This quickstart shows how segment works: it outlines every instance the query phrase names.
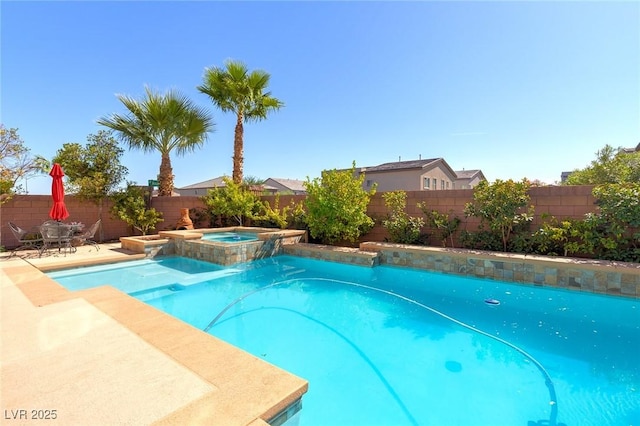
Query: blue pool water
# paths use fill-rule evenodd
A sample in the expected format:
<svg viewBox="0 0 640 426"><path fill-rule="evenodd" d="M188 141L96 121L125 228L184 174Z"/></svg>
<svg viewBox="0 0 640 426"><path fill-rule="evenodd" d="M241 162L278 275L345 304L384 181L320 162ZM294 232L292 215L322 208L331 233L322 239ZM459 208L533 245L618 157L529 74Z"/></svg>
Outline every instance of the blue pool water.
<svg viewBox="0 0 640 426"><path fill-rule="evenodd" d="M309 381L309 391L303 398L303 409L292 421L300 425L599 425L639 425L640 417L640 300L557 290L382 266L367 268L286 256L282 256L228 267L178 257L130 262L123 264L48 273L71 291L107 283Z"/></svg>
<svg viewBox="0 0 640 426"><path fill-rule="evenodd" d="M203 234L202 240L230 243L238 242L253 241L257 241L258 239L257 234L253 233L219 232L215 232L211 233L207 233Z"/></svg>

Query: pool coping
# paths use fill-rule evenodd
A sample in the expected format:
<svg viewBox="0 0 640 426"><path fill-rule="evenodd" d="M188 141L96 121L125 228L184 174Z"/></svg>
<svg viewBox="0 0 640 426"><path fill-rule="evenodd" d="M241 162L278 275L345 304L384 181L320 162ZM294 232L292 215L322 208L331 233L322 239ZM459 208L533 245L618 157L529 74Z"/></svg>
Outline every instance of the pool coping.
<svg viewBox="0 0 640 426"><path fill-rule="evenodd" d="M81 303L95 315L105 315L113 320L112 327L133 336L166 356L169 360L210 385L212 391L202 395L161 418L155 418L152 425L191 424L263 425L299 401L309 386L305 380L187 324L110 286L103 286L71 293L45 275L38 267L53 271L55 261L68 266L92 265L104 263L101 259L109 258L109 263L115 261L106 247L90 255L67 256L63 259L39 259L3 256L0 262L2 289L3 320L1 325L2 337L17 338L21 333L32 336L42 323L25 320L35 314L41 314L48 310L66 310L66 303ZM21 399L4 386L2 392L2 409L9 410L27 408L54 408L61 414L66 410L81 410L86 413L85 424L138 424L135 418L123 419L123 408L116 403L109 411L114 418L95 418L95 407L74 407L75 394L71 391L65 398L69 407L46 407L47 395L40 390L41 383L25 381L21 386L21 394L29 393L29 400ZM4 359L11 349L2 347L2 377L15 365L28 366L39 359L34 353L20 354L19 359ZM103 365L116 362L116 346L110 350L108 346L99 349L103 354L94 361ZM158 395L158 404L162 404L164 391L153 383L143 384L148 392ZM117 394L123 390L113 389L106 380L95 385L99 389L104 386L104 394ZM58 398L65 389L74 390L73 384L55 383ZM136 259L141 257L118 249L120 260ZM20 301L14 298L26 298L30 305L22 309L20 313L15 312ZM74 328L85 329L87 324L70 324L63 333L73 333ZM68 424L61 415L58 421L48 419L49 423ZM105 357L104 352L115 355Z"/></svg>

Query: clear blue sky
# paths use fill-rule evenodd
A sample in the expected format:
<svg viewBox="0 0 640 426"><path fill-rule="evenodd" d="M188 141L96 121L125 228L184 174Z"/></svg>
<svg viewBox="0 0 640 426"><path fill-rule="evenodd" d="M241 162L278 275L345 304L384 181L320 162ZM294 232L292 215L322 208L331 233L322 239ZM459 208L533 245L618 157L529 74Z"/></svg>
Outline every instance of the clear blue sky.
<svg viewBox="0 0 640 426"><path fill-rule="evenodd" d="M206 67L222 66L226 59L243 60L250 69L263 69L271 74L270 92L285 103L285 107L262 122L245 125L245 176L301 179L317 177L323 169L371 166L390 161L443 157L453 169L481 169L488 179L539 179L550 184L559 180L562 171L586 167L604 145L632 147L640 142L640 2L430 2L212 2L126 2L43 2L1 1L1 121L7 128L16 128L31 151L51 159L64 142L86 143L87 136L101 130L95 119L125 109L116 98L117 93L143 98L145 84L161 92L175 88L211 111L217 125L204 148L184 157L171 156L177 188L231 173L234 115L219 112L206 96L196 91ZM143 184L157 176L161 156L127 150L122 162L130 169L128 179ZM28 180L29 193L48 194L51 180L47 175Z"/></svg>

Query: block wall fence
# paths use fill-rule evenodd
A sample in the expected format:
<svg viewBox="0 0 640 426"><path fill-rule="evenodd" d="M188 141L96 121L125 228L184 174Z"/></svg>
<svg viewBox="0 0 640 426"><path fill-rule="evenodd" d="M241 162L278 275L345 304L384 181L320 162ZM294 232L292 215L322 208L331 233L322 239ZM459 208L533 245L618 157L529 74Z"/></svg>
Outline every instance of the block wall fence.
<svg viewBox="0 0 640 426"><path fill-rule="evenodd" d="M582 219L585 214L598 210L592 193L593 185L583 186L555 186L535 187L530 189L531 205L535 206L535 216L532 227L540 225L542 215L546 213L559 219L572 218ZM50 195L17 195L0 206L0 245L9 248L15 247L17 242L8 226L9 220L26 229L30 229L49 219L48 213L53 203ZM464 218L463 211L465 204L473 200L473 190L456 190L419 191L407 191L407 212L410 216L424 216L417 206L418 202L426 202L429 207L442 213L449 213L451 218L455 215L462 219L460 229L474 230L479 222L474 218ZM204 208L203 202L197 196L182 196L178 197L154 197L150 206L163 213L164 221L159 223L156 231L175 229L182 208ZM73 196L66 196L65 200L70 216L65 222L81 222L87 225L94 223L100 216L99 209L95 204L82 201ZM134 230L118 219L113 219L110 214L111 202L105 201L102 211L102 237L104 241L115 240L122 236L139 235ZM381 193L375 193L367 210L370 216L379 219L384 218L387 212ZM388 235L383 227L377 224L370 232L362 237L361 241L384 241ZM279 201L280 208L289 205L291 201L298 202L305 200L305 195L281 195ZM274 196L263 196L262 199L270 202L273 207ZM434 245L439 245L438 241L429 241Z"/></svg>
<svg viewBox="0 0 640 426"><path fill-rule="evenodd" d="M532 230L543 222L542 215L547 214L555 217L560 220L568 218L583 219L585 214L596 212L597 208L592 192L594 185L585 185L581 186L556 186L534 187L529 190L530 203L535 209ZM406 211L409 215L417 217L425 217L416 204L424 202L430 209L449 214L450 218L457 216L462 220L458 230L475 231L480 221L476 218L464 218L464 211L465 204L473 201L473 189L456 189L454 190L419 191L407 191L406 206ZM386 216L387 210L381 193L376 193L372 198L368 208L368 215L376 219L376 224L370 232L360 238L360 242L372 241L377 242L385 241L389 236L387 232L380 224L381 220ZM292 199L296 202L304 200L305 196L280 196L279 204L281 208L289 204ZM435 237L431 237L429 243L436 246L442 245ZM263 200L272 200L274 196L263 196ZM354 248L359 245L353 244Z"/></svg>

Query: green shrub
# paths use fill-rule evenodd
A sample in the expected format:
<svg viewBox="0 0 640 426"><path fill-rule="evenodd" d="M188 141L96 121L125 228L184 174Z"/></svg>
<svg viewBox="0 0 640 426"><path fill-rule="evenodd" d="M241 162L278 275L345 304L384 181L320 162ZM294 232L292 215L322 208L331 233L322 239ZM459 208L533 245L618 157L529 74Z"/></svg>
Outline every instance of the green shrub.
<svg viewBox="0 0 640 426"><path fill-rule="evenodd" d="M288 213L288 228L291 229L308 230L307 221L307 214L303 202L296 203L292 200L290 204L290 208Z"/></svg>
<svg viewBox="0 0 640 426"><path fill-rule="evenodd" d="M447 247L447 240L451 242L451 247L454 247L454 240L453 238L462 220L456 216L450 219L451 210L450 214L442 213L429 208L426 202L416 204L426 217L428 226L436 231L441 241L443 247Z"/></svg>
<svg viewBox="0 0 640 426"><path fill-rule="evenodd" d="M481 181L474 189L474 202L465 204L465 215L480 218L479 232L492 232L502 243L502 251L508 251L509 241L515 231L522 230L533 218L533 206L528 206L530 198L528 194L530 183L524 178L521 182L495 180L491 185L486 181ZM483 235L481 239L487 239L487 235Z"/></svg>
<svg viewBox="0 0 640 426"><path fill-rule="evenodd" d="M206 207L208 212L212 217L216 217L220 216L232 220L232 224L238 226L243 226L246 219L252 219L259 214L262 204L256 195L249 191L245 185L234 183L232 179L228 177L223 178L225 186L208 190L207 195L200 197Z"/></svg>
<svg viewBox="0 0 640 426"><path fill-rule="evenodd" d="M382 225L388 232L393 243L412 244L419 242L421 235L421 229L424 225L423 219L410 216L405 212L406 204L406 191L391 191L382 195L389 212L386 219L382 220Z"/></svg>
<svg viewBox="0 0 640 426"><path fill-rule="evenodd" d="M595 186L593 193L600 212L587 218L591 225L592 232L588 235L587 244L593 246L594 254L603 259L640 262L640 183L627 183L623 184L612 184Z"/></svg>
<svg viewBox="0 0 640 426"><path fill-rule="evenodd" d="M366 213L371 196L375 193L375 185L370 191L366 191L361 187L365 177L363 173L358 177L354 177L355 167L355 162L350 170L340 170L323 171L320 178L316 178L311 181L308 177L305 186L308 194L305 203L307 213L306 220L311 236L327 244L333 244L340 241L356 242L359 237L370 230L375 223Z"/></svg>
<svg viewBox="0 0 640 426"><path fill-rule="evenodd" d="M515 236L513 240L513 252L547 255L552 256L566 256L571 253L573 253L580 248L579 239L579 226L578 221L570 219L560 221L553 217L543 213L542 218L543 222L539 229L531 233L522 232Z"/></svg>
<svg viewBox="0 0 640 426"><path fill-rule="evenodd" d="M118 218L142 233L142 235L146 235L150 230L154 229L158 222L163 221L161 212L158 212L153 208L148 209L145 199L146 192L141 188L129 182L125 190L114 193L111 197L114 203L110 211L113 217Z"/></svg>
<svg viewBox="0 0 640 426"><path fill-rule="evenodd" d="M253 224L256 226L272 228L278 228L283 229L287 228L288 222L289 212L291 208L290 206L285 206L282 210L279 206L279 195L275 195L274 205L273 209L268 201L262 201L260 208L260 212L253 217Z"/></svg>
<svg viewBox="0 0 640 426"><path fill-rule="evenodd" d="M200 207L194 208L189 208L189 216L192 220L194 228L208 228L213 226L212 218L208 210Z"/></svg>
<svg viewBox="0 0 640 426"><path fill-rule="evenodd" d="M502 251L503 246L499 235L491 231L483 229L480 229L476 231L461 230L459 239L460 243L463 248L471 249L495 251Z"/></svg>

